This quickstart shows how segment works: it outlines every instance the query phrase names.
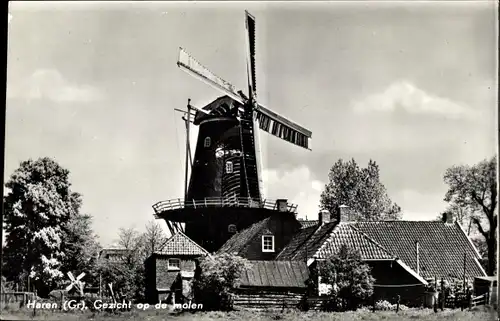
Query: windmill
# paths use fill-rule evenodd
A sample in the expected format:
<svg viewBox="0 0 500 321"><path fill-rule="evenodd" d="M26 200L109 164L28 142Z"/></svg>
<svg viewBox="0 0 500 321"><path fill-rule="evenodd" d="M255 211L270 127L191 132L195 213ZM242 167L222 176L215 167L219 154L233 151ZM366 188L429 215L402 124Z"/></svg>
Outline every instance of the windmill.
<svg viewBox="0 0 500 321"><path fill-rule="evenodd" d="M215 88L225 94L203 108L196 107L188 100L187 111L176 109L184 114L187 134L186 149L185 198L177 207L173 201L158 202L153 207L157 216L165 219L172 232L183 229L179 222L185 222L185 233L194 240L202 234L200 228L216 230L228 222L221 223L219 219L212 219L207 212L208 207L242 207L260 209L269 207L262 195L262 177L259 136L259 129L297 146L309 150L309 141L313 133L257 102L256 68L255 55L255 18L245 10L245 18L247 53L246 61L247 69L248 92L246 96L241 89L237 91L233 85L211 72L182 48L179 51L178 67L189 74ZM191 123L199 126L198 138L193 159L189 137ZM234 212L232 218L237 223L247 225L259 219L259 214L246 214L241 216L255 215L252 219L240 219ZM186 220L188 208L198 210L194 220ZM165 212L181 210L182 214L171 214L168 219ZM279 206L273 203L274 210ZM188 180L189 167L191 175Z"/></svg>
<svg viewBox="0 0 500 321"><path fill-rule="evenodd" d="M79 275L75 278L71 271L67 273L67 274L71 282L70 283L64 290L69 291L74 288L77 292L80 297L84 297L84 289L85 283L80 280L86 275L84 272Z"/></svg>

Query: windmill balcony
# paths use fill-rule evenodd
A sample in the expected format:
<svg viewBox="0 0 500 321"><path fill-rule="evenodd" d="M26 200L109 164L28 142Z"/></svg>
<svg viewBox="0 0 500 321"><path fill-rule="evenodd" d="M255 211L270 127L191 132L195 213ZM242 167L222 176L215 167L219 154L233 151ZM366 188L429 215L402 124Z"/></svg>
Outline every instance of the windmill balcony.
<svg viewBox="0 0 500 321"><path fill-rule="evenodd" d="M239 208L263 208L269 210L278 210L278 202L275 200L265 199L260 201L249 198L238 198L234 197L230 198L225 198L213 197L211 198L207 198L200 200L191 200L187 201L181 198L161 201L152 206L154 210L155 214L154 213L155 218L162 218L166 212L183 210L184 209L220 208L234 207ZM297 205L291 204L287 204L287 212L296 213Z"/></svg>

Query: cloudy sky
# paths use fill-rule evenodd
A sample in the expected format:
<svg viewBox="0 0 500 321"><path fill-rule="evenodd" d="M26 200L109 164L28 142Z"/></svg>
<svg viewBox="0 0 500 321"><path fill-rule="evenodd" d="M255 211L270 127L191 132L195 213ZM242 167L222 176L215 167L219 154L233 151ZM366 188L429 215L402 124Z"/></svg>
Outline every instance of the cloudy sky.
<svg viewBox="0 0 500 321"><path fill-rule="evenodd" d="M5 180L25 159L49 156L70 170L74 190L84 194L83 210L94 216L94 228L104 246L113 242L120 227L142 228L153 216L151 205L160 200L183 197L185 126L174 108L184 108L189 97L195 106L203 106L221 94L176 67L179 46L184 47L204 65L239 88L246 89L244 9L248 9L257 19L257 83L259 100L265 105L313 131L312 151L307 151L265 134L261 134L266 197L286 198L299 205L300 216L313 218L317 216L319 195L326 182L329 168L337 160L354 158L363 166L371 158L380 164L381 178L393 200L403 208L405 220L431 220L447 206L442 200L446 190L442 177L446 168L454 164L472 164L496 153L496 10L491 2L397 4L381 3L230 3L82 3L10 2L8 60Z"/></svg>

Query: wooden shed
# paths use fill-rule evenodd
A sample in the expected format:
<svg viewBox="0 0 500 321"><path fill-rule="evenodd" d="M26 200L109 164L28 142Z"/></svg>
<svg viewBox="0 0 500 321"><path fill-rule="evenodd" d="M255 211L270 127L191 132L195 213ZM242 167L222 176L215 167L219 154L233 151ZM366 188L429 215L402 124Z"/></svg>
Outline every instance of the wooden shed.
<svg viewBox="0 0 500 321"><path fill-rule="evenodd" d="M309 271L305 262L299 261L251 261L252 267L241 276L239 288L235 289L234 305L236 308L265 309L270 309L297 308L307 291L307 282L309 278Z"/></svg>
<svg viewBox="0 0 500 321"><path fill-rule="evenodd" d="M488 304L496 304L497 300L497 276L481 276L474 278L474 283L473 287L475 296L479 296L487 293Z"/></svg>

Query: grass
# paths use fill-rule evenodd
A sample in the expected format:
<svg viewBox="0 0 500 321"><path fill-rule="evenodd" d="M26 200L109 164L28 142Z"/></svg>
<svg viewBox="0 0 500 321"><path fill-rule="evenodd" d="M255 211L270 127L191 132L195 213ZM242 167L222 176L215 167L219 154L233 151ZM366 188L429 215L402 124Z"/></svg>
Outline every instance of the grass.
<svg viewBox="0 0 500 321"><path fill-rule="evenodd" d="M474 308L470 311L450 310L439 311L435 313L430 309L411 309L397 313L393 311L381 311L373 312L363 309L353 312L336 313L316 312L298 312L294 311L282 313L274 312L252 312L246 311L224 312L207 312L199 311L195 313L187 312L176 314L163 310L150 309L145 311L134 309L129 312L124 312L115 314L106 312L93 313L89 311L75 311L67 312L56 310L38 310L35 317L32 310L8 307L0 312L0 319L17 320L66 320L70 321L83 320L107 321L130 320L143 320L150 321L163 320L188 321L192 320L199 321L220 321L224 320L239 321L253 320L268 321L276 320L285 321L358 321L364 320L407 321L411 320L444 321L458 320L456 321L496 320L497 312L491 308L483 307Z"/></svg>

